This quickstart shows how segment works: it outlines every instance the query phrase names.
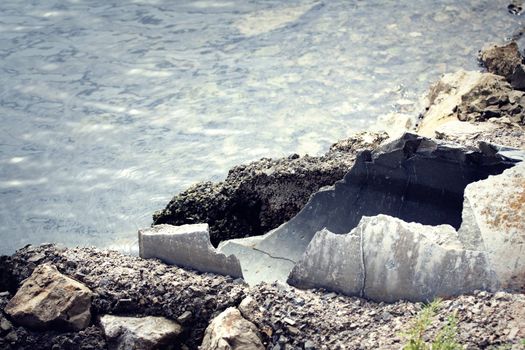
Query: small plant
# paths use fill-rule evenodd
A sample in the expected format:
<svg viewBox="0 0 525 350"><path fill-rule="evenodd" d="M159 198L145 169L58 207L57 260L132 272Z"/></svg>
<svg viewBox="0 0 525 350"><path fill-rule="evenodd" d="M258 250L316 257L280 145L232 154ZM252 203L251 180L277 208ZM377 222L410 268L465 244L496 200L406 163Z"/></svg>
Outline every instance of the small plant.
<svg viewBox="0 0 525 350"><path fill-rule="evenodd" d="M403 348L403 350L451 350L462 349L461 345L456 342L457 330L457 318L453 315L449 316L446 325L440 330L431 343L426 342L424 339L424 335L431 324L441 304L441 300L437 299L424 307L416 319L411 327L407 332L401 335L407 339L407 342Z"/></svg>

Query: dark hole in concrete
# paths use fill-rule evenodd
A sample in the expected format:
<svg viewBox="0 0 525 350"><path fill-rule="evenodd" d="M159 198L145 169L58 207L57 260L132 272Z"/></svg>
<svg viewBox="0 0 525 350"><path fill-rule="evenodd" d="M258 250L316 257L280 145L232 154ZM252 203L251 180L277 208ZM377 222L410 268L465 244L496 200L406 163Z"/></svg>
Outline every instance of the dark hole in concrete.
<svg viewBox="0 0 525 350"><path fill-rule="evenodd" d="M333 208L325 222L328 229L335 233L347 233L358 224L362 217L384 214L400 218L405 221L431 225L448 224L459 230L462 220L463 198L465 187L473 182L485 179L491 175L501 174L504 170L513 166L513 162L477 151L469 151L443 146L435 147L429 143L429 152L424 152L424 144L427 140L407 135L404 145L390 152L379 152L375 154L369 151L362 152L354 167L345 177L344 181L336 184L335 198L329 206Z"/></svg>

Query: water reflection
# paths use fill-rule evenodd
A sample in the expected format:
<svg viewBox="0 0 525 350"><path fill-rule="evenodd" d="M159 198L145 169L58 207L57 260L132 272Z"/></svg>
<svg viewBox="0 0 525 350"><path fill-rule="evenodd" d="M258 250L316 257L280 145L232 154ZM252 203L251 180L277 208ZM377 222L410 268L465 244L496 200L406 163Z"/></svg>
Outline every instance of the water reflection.
<svg viewBox="0 0 525 350"><path fill-rule="evenodd" d="M173 194L197 180L219 180L233 164L266 156L282 156L291 152L320 153L332 142L369 125L381 114L397 110L414 113L414 100L438 74L462 68L475 68L475 53L486 41L500 41L520 25L520 18L507 14L505 1L428 1L175 1L29 1L3 0L0 4L0 234L0 253L7 253L27 243L56 242L72 245L114 246L125 250L134 245L136 229L149 224L152 211L162 207Z"/></svg>

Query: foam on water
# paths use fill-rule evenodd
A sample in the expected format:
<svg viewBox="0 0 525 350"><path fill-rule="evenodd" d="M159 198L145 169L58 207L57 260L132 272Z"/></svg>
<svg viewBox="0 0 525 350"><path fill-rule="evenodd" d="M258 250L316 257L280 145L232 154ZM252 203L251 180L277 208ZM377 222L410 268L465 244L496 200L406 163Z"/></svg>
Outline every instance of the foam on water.
<svg viewBox="0 0 525 350"><path fill-rule="evenodd" d="M372 124L379 115L394 111L418 113L413 101L439 74L463 68L476 68L476 51L488 41L502 41L521 25L521 18L506 13L507 1L479 0L451 1L420 0L348 1L187 1L149 0L121 1L109 0L32 1L2 0L0 8L0 253L8 253L28 243L59 242L69 245L91 244L132 249L138 228L150 225L152 212L164 206L172 195L199 180L220 180L230 166L265 156L282 156L292 153L321 153L331 143Z"/></svg>

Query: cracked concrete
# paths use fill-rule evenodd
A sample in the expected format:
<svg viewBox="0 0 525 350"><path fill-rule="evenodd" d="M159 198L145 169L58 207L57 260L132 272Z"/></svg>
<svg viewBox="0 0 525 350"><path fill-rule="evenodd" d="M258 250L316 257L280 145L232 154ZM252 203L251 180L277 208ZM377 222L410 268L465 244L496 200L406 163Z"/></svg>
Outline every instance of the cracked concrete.
<svg viewBox="0 0 525 350"><path fill-rule="evenodd" d="M438 142L414 134L407 134L375 151L365 151L360 154L350 172L333 186L322 188L312 196L304 208L289 221L264 235L222 242L214 254L225 254L238 260L245 280L252 285L262 282L283 281L304 288L320 287L339 292L384 301L392 301L400 299L427 300L437 296L450 296L479 289L491 290L510 285L506 279L510 268L503 272L493 265L494 256L483 247L484 235L491 235L479 225L479 210L471 205L463 207L465 189L470 184L485 183L487 177L499 178L523 158L523 152L511 149L485 144L476 149ZM525 268L520 265L520 271L509 271L512 276L525 272ZM525 236L517 234L518 241L525 243ZM518 169L518 175L523 176L524 171ZM498 206L504 210L506 204L502 203Z"/></svg>

